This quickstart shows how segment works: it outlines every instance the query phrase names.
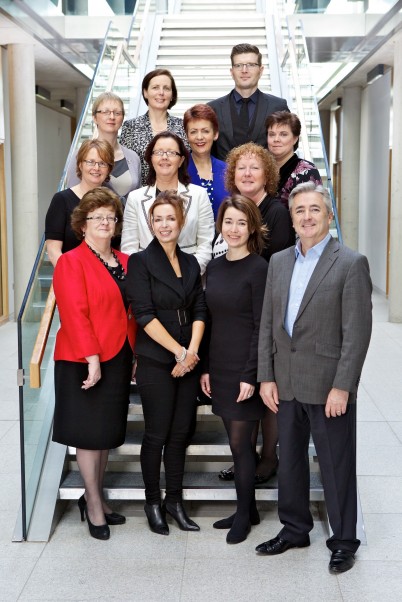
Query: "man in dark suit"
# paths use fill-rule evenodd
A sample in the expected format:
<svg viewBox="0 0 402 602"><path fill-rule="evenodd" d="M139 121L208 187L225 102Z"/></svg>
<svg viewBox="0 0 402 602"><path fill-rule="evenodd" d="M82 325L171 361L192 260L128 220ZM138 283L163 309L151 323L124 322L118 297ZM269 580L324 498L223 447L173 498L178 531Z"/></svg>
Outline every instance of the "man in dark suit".
<svg viewBox="0 0 402 602"><path fill-rule="evenodd" d="M331 199L326 189L309 182L296 186L289 197L290 212L299 241L295 246L273 255L270 261L260 328L258 368L258 379L261 384L260 393L264 402L278 417L280 460L278 483L278 514L283 527L276 537L256 547L259 554L276 555L289 549L310 546L309 533L314 526L309 507L309 470L308 447L311 432L319 461L329 521L333 533L326 545L332 552L328 570L334 575L349 570L354 565L354 556L360 542L356 537L357 501L355 439L357 389L371 334L372 322L371 283L367 258L333 240L329 232L332 215Z"/></svg>
<svg viewBox="0 0 402 602"><path fill-rule="evenodd" d="M231 62L232 66L230 71L236 87L228 94L208 103L216 113L219 125L219 136L213 147L213 155L224 161L229 151L236 146L252 141L267 149L267 144L265 122L267 117L276 111L288 110L287 101L279 97L261 92L258 88L258 83L264 69L262 65L262 55L257 47L243 42L233 47L231 54Z"/></svg>

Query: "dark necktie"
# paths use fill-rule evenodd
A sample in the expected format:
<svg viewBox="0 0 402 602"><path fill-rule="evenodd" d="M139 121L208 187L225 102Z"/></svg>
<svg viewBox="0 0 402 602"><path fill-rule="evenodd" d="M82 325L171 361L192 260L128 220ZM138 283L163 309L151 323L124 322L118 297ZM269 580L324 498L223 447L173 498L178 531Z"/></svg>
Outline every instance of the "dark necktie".
<svg viewBox="0 0 402 602"><path fill-rule="evenodd" d="M243 134L247 134L249 127L249 119L248 104L250 99L248 98L242 98L241 102L241 106L239 116L239 123L241 130L245 133Z"/></svg>

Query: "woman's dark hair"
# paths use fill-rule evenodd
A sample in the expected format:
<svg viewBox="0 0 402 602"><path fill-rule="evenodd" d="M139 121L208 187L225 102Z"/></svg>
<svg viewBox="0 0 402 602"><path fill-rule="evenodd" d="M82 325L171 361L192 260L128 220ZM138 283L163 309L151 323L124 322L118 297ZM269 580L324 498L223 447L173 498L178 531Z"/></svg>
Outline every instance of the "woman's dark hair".
<svg viewBox="0 0 402 602"><path fill-rule="evenodd" d="M249 235L247 243L247 250L251 253L261 254L266 245L266 238L268 234L268 228L262 222L261 214L255 203L245 196L238 194L226 198L221 204L219 208L216 223L216 228L219 233L222 233L222 225L226 211L230 208L234 208L243 213L246 217L248 225Z"/></svg>
<svg viewBox="0 0 402 602"><path fill-rule="evenodd" d="M268 130L274 125L288 125L292 133L297 139L293 147L294 151L296 151L298 147L299 143L299 139L301 131L301 123L297 115L293 113L286 111L277 111L268 116L265 123L266 131L268 136Z"/></svg>
<svg viewBox="0 0 402 602"><path fill-rule="evenodd" d="M79 203L74 209L71 216L71 227L78 239L83 239L83 229L86 223L87 216L91 212L104 207L111 208L118 220L116 224L114 236L121 235L123 218L123 210L121 201L118 195L106 187L97 187L87 192L82 198Z"/></svg>
<svg viewBox="0 0 402 602"><path fill-rule="evenodd" d="M163 205L171 205L175 210L176 215L180 230L183 228L185 221L185 217L184 201L182 197L178 195L176 191L172 190L166 190L159 193L154 201L151 206L148 213L151 224L153 220L153 214L156 207Z"/></svg>
<svg viewBox="0 0 402 602"><path fill-rule="evenodd" d="M166 69L160 69L156 69L146 74L142 82L142 95L145 102L148 106L148 99L145 98L144 91L148 91L148 88L152 79L158 76L162 76L162 75L166 76L170 79L172 90L172 98L168 107L169 109L173 107L177 102L178 95L176 86L175 81L170 71Z"/></svg>
<svg viewBox="0 0 402 602"><path fill-rule="evenodd" d="M216 134L219 130L218 120L215 112L209 105L205 104L198 104L186 110L183 116L183 123L184 129L188 134L188 126L190 121L195 120L205 120L211 123L214 134Z"/></svg>
<svg viewBox="0 0 402 602"><path fill-rule="evenodd" d="M102 161L108 164L109 168L104 181L106 184L110 179L110 174L114 166L114 151L109 142L103 140L95 139L93 140L88 140L84 141L78 151L76 161L76 175L81 181L82 177L81 164L85 159L91 149L96 149Z"/></svg>
<svg viewBox="0 0 402 602"><path fill-rule="evenodd" d="M279 171L276 163L271 153L259 145L249 142L232 149L227 156L226 160L227 166L225 177L225 181L226 189L232 194L240 193L235 184L235 174L238 161L245 156L255 156L261 160L263 166L265 179L265 190L268 196L273 197L276 193L279 180Z"/></svg>
<svg viewBox="0 0 402 602"><path fill-rule="evenodd" d="M165 130L165 131L161 132L154 137L145 149L144 158L149 166L149 171L146 182L150 187L156 184L156 173L152 163L152 153L158 140L162 138L170 138L174 140L178 146L181 157L185 158L178 170L178 178L179 182L185 185L189 184L191 180L187 170L189 159L189 154L183 141L176 133Z"/></svg>

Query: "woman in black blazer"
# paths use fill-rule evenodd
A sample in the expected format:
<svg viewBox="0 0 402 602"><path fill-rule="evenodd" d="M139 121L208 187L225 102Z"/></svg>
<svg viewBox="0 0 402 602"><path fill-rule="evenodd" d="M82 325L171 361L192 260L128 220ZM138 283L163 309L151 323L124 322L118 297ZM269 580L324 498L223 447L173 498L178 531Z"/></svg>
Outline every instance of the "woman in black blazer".
<svg viewBox="0 0 402 602"><path fill-rule="evenodd" d="M149 210L149 215L155 237L146 250L131 255L128 266L127 295L139 326L136 342L137 368L136 379L143 406L145 429L141 451L141 464L145 488L146 502L144 508L151 530L159 534L168 535L169 529L166 520L166 512L175 519L182 530L193 531L199 530L199 526L187 516L182 503L182 487L186 448L196 409L199 373L198 366L198 351L204 330L206 318L206 307L201 282L199 265L195 257L181 251L177 243L185 219L183 201L174 191L164 191L159 194ZM161 507L160 482L160 472L162 452L165 468L166 496Z"/></svg>

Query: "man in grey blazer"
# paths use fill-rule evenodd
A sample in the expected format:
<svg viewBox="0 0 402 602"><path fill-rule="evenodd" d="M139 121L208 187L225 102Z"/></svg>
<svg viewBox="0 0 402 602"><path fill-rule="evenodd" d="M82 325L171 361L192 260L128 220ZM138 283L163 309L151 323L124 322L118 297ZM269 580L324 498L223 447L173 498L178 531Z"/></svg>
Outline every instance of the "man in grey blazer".
<svg viewBox="0 0 402 602"><path fill-rule="evenodd" d="M230 71L236 87L228 94L208 103L216 113L219 125L219 136L213 147L212 154L224 162L228 153L231 149L244 143L252 141L267 149L267 144L265 122L267 117L276 111L289 110L285 99L261 92L258 88L258 83L264 69L262 65L262 56L257 46L245 43L241 43L233 47L231 54L231 67Z"/></svg>
<svg viewBox="0 0 402 602"><path fill-rule="evenodd" d="M276 555L289 549L310 546L309 533L314 526L309 507L309 439L312 434L320 466L328 515L333 535L326 541L331 553L329 571L336 575L353 567L355 553L361 543L356 537L357 503L355 438L356 418L356 397L360 376L370 340L372 324L371 283L367 258L340 244L329 233L332 211L330 196L325 188L309 182L296 186L289 197L289 206L294 228L299 237L297 245L273 255L270 261L260 328L258 370L258 380L261 384L260 394L270 410L277 414L278 422L280 459L278 481L278 514L283 527L276 537L256 547L259 554Z"/></svg>

